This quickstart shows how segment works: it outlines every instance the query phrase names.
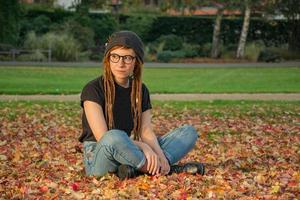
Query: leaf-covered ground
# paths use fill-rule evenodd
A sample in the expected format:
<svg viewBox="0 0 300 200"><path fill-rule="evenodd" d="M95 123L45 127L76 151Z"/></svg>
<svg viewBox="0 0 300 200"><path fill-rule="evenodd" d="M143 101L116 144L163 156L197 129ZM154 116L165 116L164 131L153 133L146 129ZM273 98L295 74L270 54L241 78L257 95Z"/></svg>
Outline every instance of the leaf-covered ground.
<svg viewBox="0 0 300 200"><path fill-rule="evenodd" d="M207 173L203 176L196 176L185 174L174 174L170 176L153 177L144 175L134 179L121 181L114 175L108 175L101 178L91 177L85 177L83 169L82 156L77 140L81 130L81 111L79 105L74 103L37 103L15 102L0 102L0 199L300 199L300 103L235 103L220 105L207 104L203 105L177 106L173 103L156 103L153 110L153 120L155 131L160 134L180 125L185 124L193 124L199 132L200 136L195 148L182 162L190 160L196 160L206 163Z"/></svg>

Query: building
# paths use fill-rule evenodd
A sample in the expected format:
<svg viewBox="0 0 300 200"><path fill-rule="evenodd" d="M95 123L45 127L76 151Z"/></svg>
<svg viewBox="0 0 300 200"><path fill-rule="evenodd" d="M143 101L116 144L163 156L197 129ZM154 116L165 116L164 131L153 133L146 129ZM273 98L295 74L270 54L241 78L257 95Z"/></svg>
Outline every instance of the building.
<svg viewBox="0 0 300 200"><path fill-rule="evenodd" d="M61 7L67 10L69 10L73 8L75 4L76 5L77 5L81 3L81 0L56 0L54 4L56 6Z"/></svg>
<svg viewBox="0 0 300 200"><path fill-rule="evenodd" d="M75 6L73 5L77 5L81 3L81 0L55 0L51 1L43 0L21 0L22 3L35 4L48 4L52 1L54 6L61 7L67 10L73 9L71 8Z"/></svg>

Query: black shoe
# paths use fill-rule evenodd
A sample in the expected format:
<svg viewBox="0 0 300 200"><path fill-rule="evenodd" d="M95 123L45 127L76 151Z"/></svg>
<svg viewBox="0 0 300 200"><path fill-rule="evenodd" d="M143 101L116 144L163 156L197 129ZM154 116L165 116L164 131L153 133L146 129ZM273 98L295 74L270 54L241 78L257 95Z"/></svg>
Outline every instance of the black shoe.
<svg viewBox="0 0 300 200"><path fill-rule="evenodd" d="M175 165L171 166L170 173L168 174L177 173L181 173L183 172L191 174L197 174L204 175L205 171L205 169L204 164L197 162L190 162L183 165Z"/></svg>
<svg viewBox="0 0 300 200"><path fill-rule="evenodd" d="M137 177L139 174L140 176L140 172L132 167L131 166L122 164L118 167L117 176L118 176L120 180L125 180L125 179Z"/></svg>

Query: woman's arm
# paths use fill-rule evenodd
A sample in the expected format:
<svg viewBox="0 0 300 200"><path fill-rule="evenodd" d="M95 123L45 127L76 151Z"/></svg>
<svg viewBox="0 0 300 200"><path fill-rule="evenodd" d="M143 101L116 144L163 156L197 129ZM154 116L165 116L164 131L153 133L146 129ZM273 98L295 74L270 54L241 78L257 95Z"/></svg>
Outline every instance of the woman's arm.
<svg viewBox="0 0 300 200"><path fill-rule="evenodd" d="M99 141L104 134L108 129L107 128L106 122L104 116L102 107L98 104L94 102L90 101L84 101L83 106L84 104L84 109L87 119L89 125L97 141Z"/></svg>
<svg viewBox="0 0 300 200"><path fill-rule="evenodd" d="M142 130L141 137L142 141L150 146L157 155L159 159L161 166L162 174L166 174L169 172L170 168L168 161L165 156L159 144L156 136L154 132L153 131L151 123L151 111L150 109L148 110L143 112L142 115Z"/></svg>
<svg viewBox="0 0 300 200"><path fill-rule="evenodd" d="M156 154L161 155L163 154L163 152L160 147L158 143L157 137L153 131L151 123L151 113L150 109L142 113L142 125L141 132L142 130L141 137L142 141L149 145L156 153Z"/></svg>

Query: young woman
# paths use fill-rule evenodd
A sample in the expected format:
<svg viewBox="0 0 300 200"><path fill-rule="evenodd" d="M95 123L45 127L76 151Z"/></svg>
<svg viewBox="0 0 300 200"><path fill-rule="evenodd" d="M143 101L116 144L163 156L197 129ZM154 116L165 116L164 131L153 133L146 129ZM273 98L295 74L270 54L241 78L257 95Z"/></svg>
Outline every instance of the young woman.
<svg viewBox="0 0 300 200"><path fill-rule="evenodd" d="M165 175L175 172L183 172L204 174L204 167L201 163L193 162L180 166L174 164L187 154L193 147L198 137L196 130L190 126L185 126L178 128L159 138L154 134L151 124L151 104L148 88L143 84L141 79L144 60L143 44L141 40L134 32L128 31L120 31L111 35L106 46L103 61L103 75L89 82L83 89L81 95L81 105L83 109L82 124L83 132L79 140L83 142L84 150L84 164L87 175L102 176L109 172L116 173L120 179L131 178L143 173L154 175Z"/></svg>

